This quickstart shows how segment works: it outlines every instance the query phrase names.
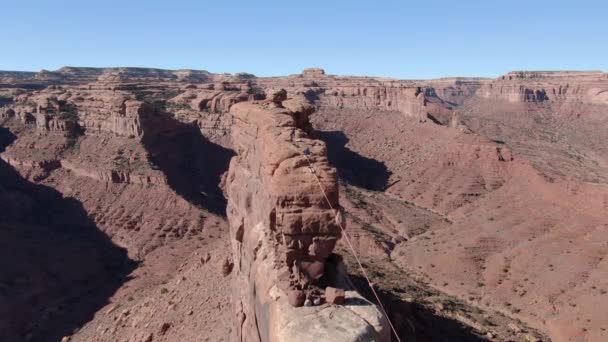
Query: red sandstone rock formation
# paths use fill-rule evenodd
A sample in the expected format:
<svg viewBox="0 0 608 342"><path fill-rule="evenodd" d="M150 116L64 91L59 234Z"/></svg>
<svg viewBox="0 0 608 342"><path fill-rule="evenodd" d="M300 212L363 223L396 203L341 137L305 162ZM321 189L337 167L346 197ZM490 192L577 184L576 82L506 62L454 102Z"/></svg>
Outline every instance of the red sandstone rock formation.
<svg viewBox="0 0 608 342"><path fill-rule="evenodd" d="M303 126L297 126L297 116L306 114L299 112L291 112L283 108L264 108L264 104L247 104L235 107L232 112L237 122L233 128L233 138L238 157L233 162L228 177L227 191L230 199L228 211L231 221L236 225L234 229L235 239L242 241L245 227L249 230L260 223L267 227L281 248L278 264L295 278L306 277L296 284L301 286L322 276L325 259L330 255L341 232L336 218L339 210L336 171L328 165L323 142L309 138L308 133L302 130ZM311 150L309 158L324 189L320 188L309 168L308 160L304 154L305 149ZM336 210L330 209L323 194L323 189ZM296 274L292 274L294 265L297 270Z"/></svg>
<svg viewBox="0 0 608 342"><path fill-rule="evenodd" d="M323 69L314 68L305 70L301 75L296 75L284 78L258 79L258 83L273 87L280 86L288 90L292 94L302 94L313 100L318 106L346 109L370 111L378 110L397 111L409 116L425 121L429 118L445 124L449 121L451 113L449 105L436 95L433 87L424 87L419 83L386 79L381 79L365 77L345 77L326 75Z"/></svg>
<svg viewBox="0 0 608 342"><path fill-rule="evenodd" d="M478 95L485 98L502 99L511 102L534 102L583 100L588 103L601 104L608 104L608 90L605 73L599 72L536 72L514 71L482 86L478 91Z"/></svg>
<svg viewBox="0 0 608 342"><path fill-rule="evenodd" d="M145 340L162 335L168 339L227 338L232 321L228 289L233 278L256 289L256 301L250 291L243 290L244 336L273 334L276 327L287 327L279 337L319 339L310 323L344 324L356 316L350 303L357 294L346 290L346 308L319 306L292 308L288 303L304 304L308 294L322 297L325 277L335 272L335 262L321 263L339 235L332 214L310 184L297 183L309 175L299 150L290 153L292 127L295 143L309 142L324 185L337 205L336 171L327 164L323 145L312 138L308 116L316 106L315 135L329 142L329 153L347 186L340 199L346 208L355 247L371 261L387 261L419 276L435 287L462 299L459 305L437 313L475 328L478 333L499 340L534 339L534 330L520 322L513 330L505 322L489 326L458 311L467 303L493 318L495 309L546 332L554 339L605 340L605 244L605 218L608 159L606 103L608 77L603 73L512 72L495 80L466 78L414 81L328 75L319 68L288 77L259 78L246 74L212 74L204 71L127 68L64 68L36 73L0 72L0 124L17 137L0 156L26 179L52 188L82 204L83 215L142 264L133 281L124 284L106 306L74 336L74 340ZM238 151L231 191L239 202L231 203L232 217L243 218L242 233L235 222L229 235L223 218L208 211L210 202L219 204L213 213L222 212L222 198L216 192L227 147ZM396 306L390 309L400 331L409 334L412 321L417 333L434 324L418 324L414 316L402 317L413 308ZM220 271L230 241L240 248L233 272L224 278ZM413 296L410 286L403 294L402 278L382 288L396 296ZM399 273L392 268L375 277L379 285ZM362 310L368 322L380 321L375 308ZM267 96L283 106L246 103ZM52 325L32 329L41 335L55 328L72 334ZM69 298L59 297L57 308L70 307ZM433 302L425 292L421 307ZM279 88L285 88L293 99L286 100ZM369 270L378 271L378 263L369 263ZM334 331L336 340L349 337ZM244 278L247 268L258 272ZM348 185L352 178L365 181ZM295 260L298 267L284 268ZM292 233L313 227L312 232ZM209 157L223 155L219 162ZM26 258L27 254L7 253Z"/></svg>
<svg viewBox="0 0 608 342"><path fill-rule="evenodd" d="M325 143L312 138L308 120L309 108L303 101L292 100L283 102L286 93L280 91L269 95L274 101L235 104L231 110L235 122L232 130L233 142L237 155L231 162L226 187L229 200L227 211L230 223L236 276L235 292L239 341L284 341L307 340L311 333L302 327L293 331L285 325L309 324L312 328L317 317L297 318L306 308L293 308L305 304L320 303L323 291L320 284L346 275L326 273L326 263L341 235L342 216L339 205L336 170L328 164ZM337 341L354 341L363 338L380 341L387 338L386 327L382 327L382 317L371 304L356 309L373 318L368 321L356 319L348 323L342 319L344 315L354 318L351 307L335 308L337 319L323 330L331 335L333 324L351 331L345 335L336 334L333 338Z"/></svg>

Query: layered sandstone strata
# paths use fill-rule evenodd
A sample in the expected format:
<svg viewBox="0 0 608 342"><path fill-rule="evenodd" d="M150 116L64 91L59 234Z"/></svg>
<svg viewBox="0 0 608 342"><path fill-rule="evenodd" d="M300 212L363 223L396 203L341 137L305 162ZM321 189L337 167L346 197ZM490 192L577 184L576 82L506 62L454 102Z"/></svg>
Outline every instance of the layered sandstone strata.
<svg viewBox="0 0 608 342"><path fill-rule="evenodd" d="M477 92L478 96L485 98L505 100L511 102L533 102L580 101L595 104L608 104L608 89L607 74L600 72L544 72L514 71L506 74L493 81L483 85Z"/></svg>
<svg viewBox="0 0 608 342"><path fill-rule="evenodd" d="M348 291L344 307L323 304L323 287L329 285L351 289L340 261L332 252L341 234L341 221L336 170L328 164L325 143L312 138L312 130L307 117L313 108L302 100L283 100L284 93L278 92L268 96L273 101L237 103L230 109L235 121L232 132L234 146L237 154L231 162L227 179L226 191L229 197L227 212L230 225L236 278L235 297L239 341L318 341L331 337L332 341L388 340L384 319L376 308L353 291Z"/></svg>
<svg viewBox="0 0 608 342"><path fill-rule="evenodd" d="M119 136L142 138L145 121L156 119L150 104L134 99L127 93L108 91L89 91L54 89L32 94L24 94L16 97L16 102L14 110L23 123L33 123L40 131L72 131L79 125L89 133L104 132L114 133Z"/></svg>
<svg viewBox="0 0 608 342"><path fill-rule="evenodd" d="M199 87L194 85L189 85L183 93L171 99L169 103L177 108L184 107L197 111L209 113L224 113L228 112L231 106L236 103L251 100L257 100L262 99L260 95L254 94L252 87L248 83L238 84L231 84L227 82L215 83L217 84L210 83Z"/></svg>
<svg viewBox="0 0 608 342"><path fill-rule="evenodd" d="M303 73L285 78L256 78L256 83L264 87L270 88L279 86L294 94L301 94L305 96L319 107L371 111L378 110L395 111L409 117L414 117L424 121L428 119L443 123L448 121L451 114L451 106L439 97L432 86L418 82L380 78L327 75L323 69L315 68L304 69Z"/></svg>

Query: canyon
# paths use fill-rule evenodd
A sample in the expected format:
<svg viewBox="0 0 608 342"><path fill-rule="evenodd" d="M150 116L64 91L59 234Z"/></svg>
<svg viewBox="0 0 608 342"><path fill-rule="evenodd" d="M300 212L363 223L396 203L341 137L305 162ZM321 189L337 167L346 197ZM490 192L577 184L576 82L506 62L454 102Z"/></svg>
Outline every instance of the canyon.
<svg viewBox="0 0 608 342"><path fill-rule="evenodd" d="M454 78L414 80L331 75L316 67L285 77L257 77L248 73L218 74L196 70L65 67L55 71L27 72L0 71L0 255L0 341L287 341L397 341L393 329L402 341L605 341L608 337L608 144L608 74L601 72L513 71L497 78ZM380 295L380 307L371 287Z"/></svg>

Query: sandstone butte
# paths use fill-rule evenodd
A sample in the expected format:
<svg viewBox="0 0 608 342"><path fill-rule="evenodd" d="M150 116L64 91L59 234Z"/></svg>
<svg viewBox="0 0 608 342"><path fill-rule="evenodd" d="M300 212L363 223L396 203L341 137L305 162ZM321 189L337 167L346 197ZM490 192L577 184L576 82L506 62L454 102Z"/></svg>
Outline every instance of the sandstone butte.
<svg viewBox="0 0 608 342"><path fill-rule="evenodd" d="M396 340L350 252L340 225L344 226L401 340L608 341L608 185L608 75L602 72L554 72L512 71L496 79L454 78L414 81L367 77L329 75L317 67L286 77L261 78L250 74L214 74L206 71L133 68L67 68L36 73L0 71L0 277L0 341L383 341Z"/></svg>

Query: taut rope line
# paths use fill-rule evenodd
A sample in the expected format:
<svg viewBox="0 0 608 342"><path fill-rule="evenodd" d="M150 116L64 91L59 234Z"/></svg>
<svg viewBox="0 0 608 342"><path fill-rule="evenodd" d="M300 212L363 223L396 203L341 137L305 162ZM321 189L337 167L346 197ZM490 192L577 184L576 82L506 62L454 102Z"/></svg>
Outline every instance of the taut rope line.
<svg viewBox="0 0 608 342"><path fill-rule="evenodd" d="M402 342L401 341L394 326L393 325L389 316L381 301L379 296L374 288L373 284L367 274L353 246L349 237L341 223L340 220L336 220L349 247L353 256L361 270L361 271L369 285L391 328L398 342ZM305 151L304 155L308 162L311 172L314 176L319 185L324 196L330 208L335 211L332 205L314 168L313 167L310 159Z"/></svg>

